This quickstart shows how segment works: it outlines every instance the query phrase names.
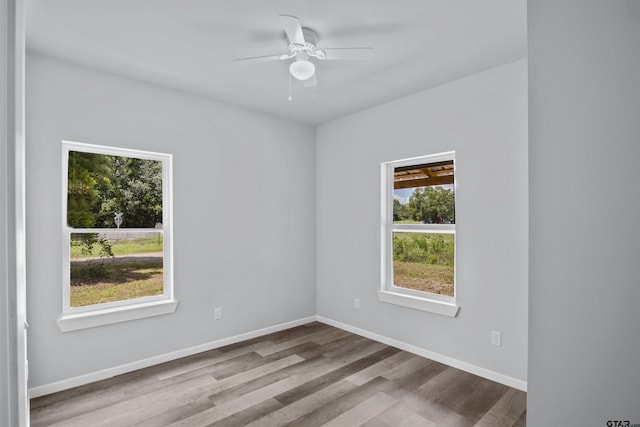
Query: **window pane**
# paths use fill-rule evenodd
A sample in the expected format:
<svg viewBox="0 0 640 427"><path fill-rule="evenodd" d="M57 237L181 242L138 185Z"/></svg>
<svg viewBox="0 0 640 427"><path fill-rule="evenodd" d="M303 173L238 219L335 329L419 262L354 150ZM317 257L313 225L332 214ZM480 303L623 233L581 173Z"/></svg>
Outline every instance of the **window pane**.
<svg viewBox="0 0 640 427"><path fill-rule="evenodd" d="M70 227L77 228L158 228L163 216L162 205L162 161L76 151L69 151L68 163L67 222Z"/></svg>
<svg viewBox="0 0 640 427"><path fill-rule="evenodd" d="M455 224L454 169L453 160L400 167L394 169L393 216L393 223L416 223Z"/></svg>
<svg viewBox="0 0 640 427"><path fill-rule="evenodd" d="M455 236L451 234L427 233L393 233L393 284L398 287L450 296L454 296L454 254Z"/></svg>
<svg viewBox="0 0 640 427"><path fill-rule="evenodd" d="M164 290L163 267L163 236L161 232L137 232L115 231L102 233L71 233L70 246L70 306L75 307L127 300L156 295L162 295Z"/></svg>

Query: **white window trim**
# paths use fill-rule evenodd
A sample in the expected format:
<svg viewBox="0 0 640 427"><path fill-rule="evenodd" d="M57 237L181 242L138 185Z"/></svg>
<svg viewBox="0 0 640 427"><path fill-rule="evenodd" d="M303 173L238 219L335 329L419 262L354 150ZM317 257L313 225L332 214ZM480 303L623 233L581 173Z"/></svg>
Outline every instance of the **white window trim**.
<svg viewBox="0 0 640 427"><path fill-rule="evenodd" d="M62 141L62 271L62 313L57 322L61 331L65 332L171 313L176 310L177 302L174 298L173 272L172 215L173 198L172 193L172 154L167 154L67 141ZM67 223L68 157L70 151L77 151L162 161L163 165L163 224L162 229L121 229L125 231L138 232L143 231L163 234L163 294L154 296L80 307L70 307L70 233L90 233L113 232L118 229L108 228L80 229L69 227Z"/></svg>
<svg viewBox="0 0 640 427"><path fill-rule="evenodd" d="M379 301L451 317L455 317L459 310L456 300L457 290L454 269L454 293L453 297L398 287L393 284L393 261L392 238L393 232L410 232L455 234L455 224L393 224L393 185L394 169L399 167L443 161L453 160L455 169L455 151L441 153L381 163L381 287L378 293ZM457 261L455 257L456 250L454 254L454 264L457 270ZM456 177L454 171L454 190L456 185Z"/></svg>
<svg viewBox="0 0 640 427"><path fill-rule="evenodd" d="M62 332L66 332L123 322L167 314L175 312L178 302L174 300L161 300L159 301L133 304L115 307L107 309L89 311L81 313L64 315L57 320L58 327Z"/></svg>

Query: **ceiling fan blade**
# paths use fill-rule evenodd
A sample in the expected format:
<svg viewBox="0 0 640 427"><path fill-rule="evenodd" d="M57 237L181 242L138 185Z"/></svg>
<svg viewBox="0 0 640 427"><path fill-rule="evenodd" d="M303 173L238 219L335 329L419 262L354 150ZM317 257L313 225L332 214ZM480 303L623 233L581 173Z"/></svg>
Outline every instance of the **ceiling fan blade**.
<svg viewBox="0 0 640 427"><path fill-rule="evenodd" d="M305 44L305 41L301 25L298 18L293 16L285 15L279 15L280 21L282 25L289 40L290 44L303 45Z"/></svg>
<svg viewBox="0 0 640 427"><path fill-rule="evenodd" d="M367 47L361 48L330 48L322 49L325 53L323 60L369 60L373 58L373 48Z"/></svg>
<svg viewBox="0 0 640 427"><path fill-rule="evenodd" d="M303 85L305 88L317 86L318 82L316 75L314 74L313 76L303 82Z"/></svg>
<svg viewBox="0 0 640 427"><path fill-rule="evenodd" d="M239 58L232 60L235 61L240 61L257 62L270 61L277 60L281 60L283 55L269 55L265 56L252 57L244 58Z"/></svg>

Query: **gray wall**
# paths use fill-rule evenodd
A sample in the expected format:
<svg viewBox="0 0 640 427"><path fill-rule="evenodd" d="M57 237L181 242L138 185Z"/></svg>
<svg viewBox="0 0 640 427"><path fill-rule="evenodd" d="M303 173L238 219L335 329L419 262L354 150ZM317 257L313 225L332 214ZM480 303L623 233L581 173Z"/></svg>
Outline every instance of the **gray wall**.
<svg viewBox="0 0 640 427"><path fill-rule="evenodd" d="M29 341L31 371L30 388L294 320L315 314L315 172L313 127L257 113L36 55L27 55L27 177L28 275L30 332ZM61 139L170 153L174 154L174 247L175 293L180 305L173 314L62 334L55 323L61 312L60 226L61 222ZM223 307L223 320L214 321L214 306Z"/></svg>
<svg viewBox="0 0 640 427"><path fill-rule="evenodd" d="M317 131L317 286L319 315L388 337L482 368L523 381L527 379L527 225L528 217L526 61L522 60L321 125ZM377 292L380 286L380 162L446 151L456 150L457 184L457 291L461 311L456 319L379 302ZM490 344L490 330L503 331L503 347L497 347ZM360 299L361 308L355 311L353 304L356 297Z"/></svg>
<svg viewBox="0 0 640 427"><path fill-rule="evenodd" d="M605 426L607 420L626 420L640 424L640 308L640 225L640 1L582 1L530 0L528 5L530 85L530 205L529 386L527 414L529 426L572 425Z"/></svg>

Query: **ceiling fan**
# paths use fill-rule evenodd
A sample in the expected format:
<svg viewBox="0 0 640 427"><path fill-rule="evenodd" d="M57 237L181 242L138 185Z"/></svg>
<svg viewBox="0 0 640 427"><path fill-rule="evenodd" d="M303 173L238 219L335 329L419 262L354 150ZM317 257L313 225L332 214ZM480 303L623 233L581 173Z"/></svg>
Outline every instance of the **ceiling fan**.
<svg viewBox="0 0 640 427"><path fill-rule="evenodd" d="M373 48L369 47L343 48L329 48L317 49L318 34L307 27L302 27L297 17L286 15L278 15L285 32L288 42L287 53L276 55L271 55L236 59L233 61L265 61L294 59L289 68L290 75L304 83L304 87L314 87L319 83L315 72L317 67L310 59L325 60L367 60L373 58Z"/></svg>

